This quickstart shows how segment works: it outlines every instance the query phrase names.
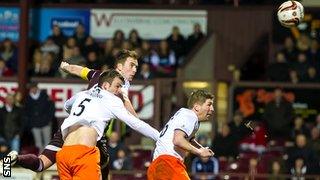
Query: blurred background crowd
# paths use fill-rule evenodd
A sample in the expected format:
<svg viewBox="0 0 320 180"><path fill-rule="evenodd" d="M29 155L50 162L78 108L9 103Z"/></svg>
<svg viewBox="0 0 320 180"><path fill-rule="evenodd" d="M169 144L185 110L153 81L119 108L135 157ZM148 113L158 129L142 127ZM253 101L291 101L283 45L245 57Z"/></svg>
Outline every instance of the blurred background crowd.
<svg viewBox="0 0 320 180"><path fill-rule="evenodd" d="M58 77L67 78L67 74L59 71L59 66L62 60L78 65L85 66L91 69L104 70L113 68L114 64L114 58L121 48L136 51L140 57L139 62L139 71L136 78L141 79L150 79L160 77L175 77L177 68L183 63L184 58L194 45L200 41L204 36L200 24L194 24L194 32L187 37L182 36L178 27L172 27L172 31L167 38L159 41L152 41L143 39L139 36L139 32L133 28L127 35L119 29L114 33L113 38L102 42L98 42L88 34L81 23L76 28L73 36L69 37L64 35L57 25L53 26L52 31L52 35L48 37L44 42L35 42L30 50L31 57L28 69L28 73L32 76L47 77ZM17 74L18 60L18 50L15 44L8 38L2 41L0 51L1 56L0 63L0 76L13 76Z"/></svg>

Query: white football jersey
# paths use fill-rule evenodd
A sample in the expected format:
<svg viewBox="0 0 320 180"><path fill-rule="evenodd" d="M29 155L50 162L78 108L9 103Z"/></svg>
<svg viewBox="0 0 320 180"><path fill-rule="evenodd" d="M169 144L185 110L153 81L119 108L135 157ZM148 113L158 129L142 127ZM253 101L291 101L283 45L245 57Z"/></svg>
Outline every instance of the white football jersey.
<svg viewBox="0 0 320 180"><path fill-rule="evenodd" d="M187 136L187 140L189 140L193 137L194 137L199 128L199 124L198 119L196 115L192 110L184 108L182 108L176 112L171 118L165 126L160 133L160 135L159 139L156 143L156 147L154 151L153 158L154 159L161 155L171 155L183 160L185 156L185 151L179 148L174 146L173 141L174 135L174 131L177 129L181 130L185 132Z"/></svg>
<svg viewBox="0 0 320 180"><path fill-rule="evenodd" d="M155 140L157 140L159 136L159 132L153 128L148 124L142 121L131 114L125 108L121 99L115 95L107 91L102 89L95 85L90 90L84 91L78 93L67 101L66 100L65 107L66 111L70 111L68 118L66 118L61 126L61 131L64 140L67 134L70 127L74 125L83 125L93 127L97 132L98 136L97 140L99 140L102 136L105 128L108 122L112 119L117 119L121 120L135 130L139 131L142 134Z"/></svg>

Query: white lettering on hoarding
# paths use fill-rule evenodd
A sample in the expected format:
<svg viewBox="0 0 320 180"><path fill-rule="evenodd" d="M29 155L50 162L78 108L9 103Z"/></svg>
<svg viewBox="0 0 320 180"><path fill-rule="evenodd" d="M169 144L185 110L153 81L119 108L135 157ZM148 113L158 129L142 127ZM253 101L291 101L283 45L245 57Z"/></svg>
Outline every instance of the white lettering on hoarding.
<svg viewBox="0 0 320 180"><path fill-rule="evenodd" d="M182 34L186 36L190 35L193 31L193 26L195 23L199 23L205 33L207 28L207 12L202 10L138 10L104 9L91 9L90 32L92 37L102 39L111 38L116 30L121 29L126 35L133 29L137 29L141 37L145 39L162 39L167 37L171 32L172 26L178 26Z"/></svg>
<svg viewBox="0 0 320 180"><path fill-rule="evenodd" d="M75 94L87 88L87 84L74 84L66 86L66 84L62 83L39 83L39 88L47 91L48 94L55 103L56 111L55 115L59 118L67 117L67 114L63 109L64 105L64 102ZM149 119L153 117L154 113L154 85L131 85L129 93L129 97L140 118L145 119ZM18 84L15 82L0 82L0 108L4 105L5 98L8 93L16 93Z"/></svg>
<svg viewBox="0 0 320 180"><path fill-rule="evenodd" d="M60 19L60 21L56 20L53 20L52 24L55 25L57 25L61 28L75 28L79 25L79 21L65 20L61 21Z"/></svg>

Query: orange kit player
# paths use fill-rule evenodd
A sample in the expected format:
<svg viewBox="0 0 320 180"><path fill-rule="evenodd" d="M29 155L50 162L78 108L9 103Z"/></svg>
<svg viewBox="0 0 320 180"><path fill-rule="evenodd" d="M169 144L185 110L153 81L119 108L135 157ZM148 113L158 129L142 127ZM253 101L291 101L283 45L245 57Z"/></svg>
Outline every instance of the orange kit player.
<svg viewBox="0 0 320 180"><path fill-rule="evenodd" d="M211 157L214 153L208 148L203 147L196 141L194 137L199 127L199 121L206 121L213 113L213 95L210 94L202 90L198 90L190 94L191 95L188 100L188 108L180 108L168 122L160 133L160 137L156 144L153 156L153 160L148 170L147 174L148 180L173 179L185 180L190 179L187 173L186 168L183 162L186 152L190 152L201 157Z"/></svg>
<svg viewBox="0 0 320 180"><path fill-rule="evenodd" d="M123 103L123 102L117 95L121 93L121 89L124 79L122 75L115 70L111 70L102 73L99 78L98 84L94 86L89 90L80 92L66 101L65 106L66 111L70 112L68 118L66 118L61 126L61 131L64 142L61 150L57 152L56 158L59 176L61 180L78 179L84 179L97 180L102 178L99 163L100 165L100 157L99 149L96 147L97 141L101 139L105 128L112 118L121 120L135 130L155 140L156 141L159 137L159 132L146 123L140 120L128 112Z"/></svg>

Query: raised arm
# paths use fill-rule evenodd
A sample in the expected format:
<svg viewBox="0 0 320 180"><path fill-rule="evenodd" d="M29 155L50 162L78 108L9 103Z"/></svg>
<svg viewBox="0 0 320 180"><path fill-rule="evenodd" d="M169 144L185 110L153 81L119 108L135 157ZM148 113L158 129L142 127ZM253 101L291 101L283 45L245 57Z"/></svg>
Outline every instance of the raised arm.
<svg viewBox="0 0 320 180"><path fill-rule="evenodd" d="M87 75L90 70L89 68L80 66L78 65L69 64L69 63L62 61L60 65L60 69L66 72L77 76L80 77L85 80L88 80Z"/></svg>

